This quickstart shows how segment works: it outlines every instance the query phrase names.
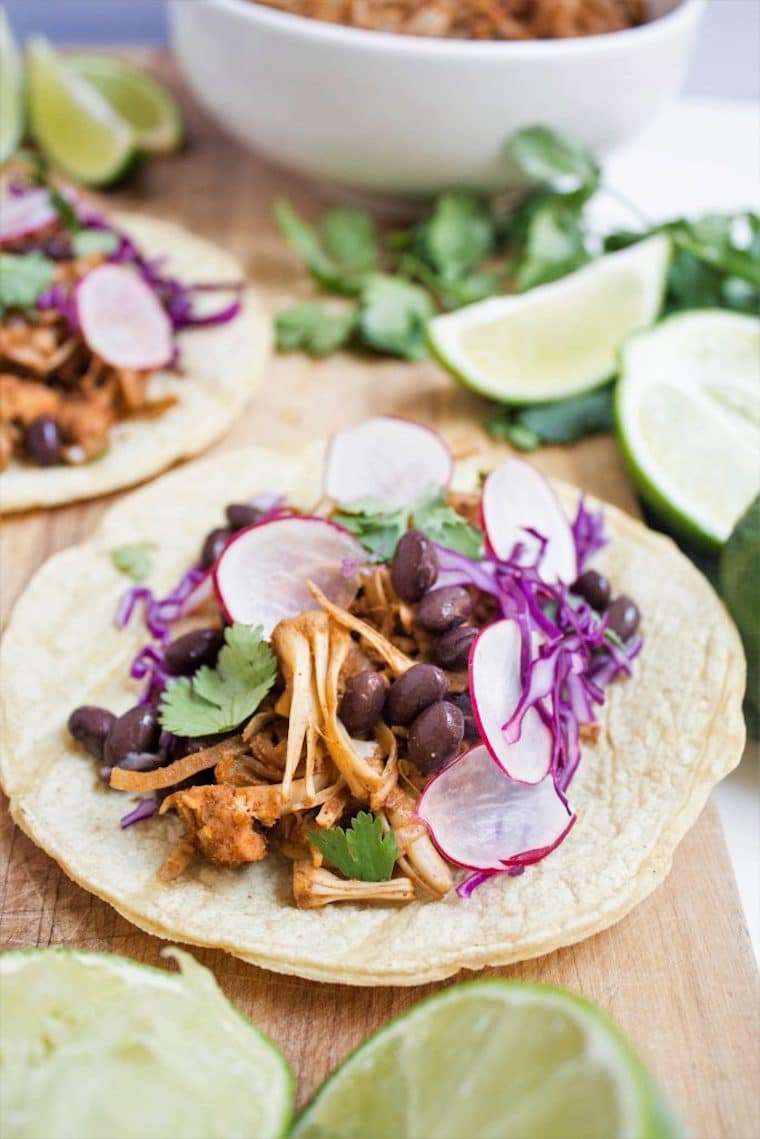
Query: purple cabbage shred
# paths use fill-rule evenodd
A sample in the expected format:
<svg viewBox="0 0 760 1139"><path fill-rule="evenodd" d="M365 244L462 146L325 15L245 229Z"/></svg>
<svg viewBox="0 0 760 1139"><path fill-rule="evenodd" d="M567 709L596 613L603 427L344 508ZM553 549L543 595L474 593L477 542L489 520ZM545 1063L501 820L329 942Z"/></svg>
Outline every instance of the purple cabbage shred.
<svg viewBox="0 0 760 1139"><path fill-rule="evenodd" d="M150 796L140 800L134 809L123 816L120 821L120 825L121 829L126 829L134 824L151 818L155 816L158 810L158 802L155 796Z"/></svg>

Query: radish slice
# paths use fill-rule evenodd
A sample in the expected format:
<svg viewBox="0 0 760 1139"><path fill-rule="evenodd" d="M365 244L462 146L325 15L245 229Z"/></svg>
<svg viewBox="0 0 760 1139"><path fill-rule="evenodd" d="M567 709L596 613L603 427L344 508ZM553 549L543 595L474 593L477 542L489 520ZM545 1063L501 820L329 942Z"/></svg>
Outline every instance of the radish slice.
<svg viewBox="0 0 760 1139"><path fill-rule="evenodd" d="M557 791L550 775L537 784L528 786L509 779L495 763L485 747L478 745L446 768L427 785L418 805L417 814L429 827L433 841L443 856L451 862L472 870L502 870L506 867L532 864L545 857L561 843L575 822L575 816Z"/></svg>
<svg viewBox="0 0 760 1139"><path fill-rule="evenodd" d="M548 774L551 765L553 741L551 730L534 707L530 707L522 718L519 739L509 743L503 729L516 711L523 692L521 663L522 653L522 634L515 620L505 619L486 627L476 639L470 657L470 690L474 714L483 740L492 757L509 777L524 784L537 784Z"/></svg>
<svg viewBox="0 0 760 1139"><path fill-rule="evenodd" d="M260 523L237 533L221 553L214 572L214 586L229 621L262 626L267 638L279 621L319 607L307 590L307 582L312 581L336 604L345 606L355 594L355 574L345 575L343 562L350 558L363 565L366 555L360 543L344 529L321 517L277 517Z"/></svg>
<svg viewBox="0 0 760 1139"><path fill-rule="evenodd" d="M4 196L0 204L0 242L8 242L42 230L56 221L58 215L51 203L48 190L44 188L37 188L16 196Z"/></svg>
<svg viewBox="0 0 760 1139"><path fill-rule="evenodd" d="M392 417L375 417L357 426L337 433L332 440L326 462L324 485L325 495L340 502L348 502L364 497L378 498L389 505L399 507L412 503L426 492L445 487L451 478L453 459L447 446L435 432L416 423Z"/></svg>
<svg viewBox="0 0 760 1139"><path fill-rule="evenodd" d="M538 471L527 463L513 459L493 471L485 481L482 497L483 524L490 546L499 559L510 559L516 544L520 543L523 549L519 557L520 564L527 565L534 563L542 545L534 535L526 532L527 527L546 539L546 546L539 567L540 576L549 582L560 581L570 583L577 577L577 562L571 527L549 483Z"/></svg>
<svg viewBox="0 0 760 1139"><path fill-rule="evenodd" d="M92 351L113 366L140 370L157 368L169 363L174 353L173 329L168 316L154 292L133 270L120 265L107 263L94 268L80 281L75 294L78 318L84 338Z"/></svg>

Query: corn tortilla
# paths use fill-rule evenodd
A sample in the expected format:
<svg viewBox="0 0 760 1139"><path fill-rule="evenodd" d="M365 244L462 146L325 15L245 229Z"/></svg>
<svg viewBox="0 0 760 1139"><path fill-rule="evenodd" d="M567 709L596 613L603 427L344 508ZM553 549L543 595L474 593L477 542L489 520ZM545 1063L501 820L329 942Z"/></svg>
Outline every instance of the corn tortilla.
<svg viewBox="0 0 760 1139"><path fill-rule="evenodd" d="M153 398L174 394L179 402L157 417L133 417L119 421L110 429L110 446L105 456L78 466L60 465L46 468L14 461L0 476L0 511L11 513L39 506L54 506L94 497L126 487L154 476L181 459L197 454L226 432L255 391L268 355L271 339L270 322L253 289L245 289L242 312L234 319L221 325L182 331L177 335L182 375L160 369L149 378L148 393ZM166 271L187 282L241 282L245 276L242 266L227 251L169 222L133 214L115 214L112 222L132 239L147 258L164 257ZM220 292L203 301L211 312L223 307L230 295Z"/></svg>
<svg viewBox="0 0 760 1139"><path fill-rule="evenodd" d="M111 904L135 925L166 939L221 948L265 968L315 979L361 985L412 985L479 968L538 956L586 937L617 922L666 877L677 844L700 813L714 784L738 763L745 739L741 705L746 670L737 632L708 583L670 541L612 507L605 507L610 544L594 562L610 576L615 591L630 593L640 603L645 646L632 678L609 687L597 744L587 745L569 794L579 820L562 847L520 877L498 876L479 888L468 901L451 894L441 901L417 902L398 907L343 904L316 910L296 910L290 892L291 864L276 854L240 871L219 870L198 860L184 877L169 886L158 881L157 870L181 827L173 818L120 830L118 821L134 800L98 785L96 764L69 739L65 726L70 710L82 703L100 704L120 713L134 702L138 686L127 679L130 659L145 638L141 625L117 632L112 617L127 583L111 564L112 547L144 540L156 542L155 566L147 583L160 592L168 590L195 557L203 534L218 523L225 504L264 489L287 493L293 502L306 507L319 497L324 446L316 443L300 451L253 449L232 453L172 473L118 503L105 516L89 542L56 555L42 567L18 602L3 644L1 713L4 742L1 775L15 821L76 881ZM559 486L567 510L573 509L578 491Z"/></svg>

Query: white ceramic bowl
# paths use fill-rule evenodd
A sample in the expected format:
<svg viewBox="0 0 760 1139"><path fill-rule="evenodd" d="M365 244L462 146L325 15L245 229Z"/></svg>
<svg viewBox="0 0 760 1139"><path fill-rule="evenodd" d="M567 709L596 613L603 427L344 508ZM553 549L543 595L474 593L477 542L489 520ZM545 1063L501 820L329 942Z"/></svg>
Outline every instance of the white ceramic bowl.
<svg viewBox="0 0 760 1139"><path fill-rule="evenodd" d="M355 29L286 14L246 0L171 0L170 17L173 47L187 83L219 123L243 142L285 168L347 190L382 197L420 198L453 187L492 191L507 187L514 178L504 159L505 140L518 128L540 123L570 132L602 154L642 129L681 82L705 0L651 0L651 22L628 31L566 41L491 42L408 37Z"/></svg>

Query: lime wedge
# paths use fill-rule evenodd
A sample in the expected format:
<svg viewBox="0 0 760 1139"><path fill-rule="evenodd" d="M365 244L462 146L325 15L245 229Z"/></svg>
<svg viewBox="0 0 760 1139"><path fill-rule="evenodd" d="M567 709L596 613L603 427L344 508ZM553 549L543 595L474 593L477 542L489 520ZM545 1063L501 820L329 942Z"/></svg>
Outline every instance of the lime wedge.
<svg viewBox="0 0 760 1139"><path fill-rule="evenodd" d="M185 952L166 950L180 962L181 974L150 968L118 956L67 950L12 951L0 956L0 1061L0 1115L3 1139L104 1139L227 1139L232 1135L255 1139L276 1139L283 1134L291 1119L294 1095L293 1075L281 1052L229 1004L210 973Z"/></svg>
<svg viewBox="0 0 760 1139"><path fill-rule="evenodd" d="M114 57L101 55L86 54L67 57L67 64L99 91L112 107L136 132L141 147L149 153L168 153L178 148L182 139L182 125L181 114L177 101L165 87L151 76L133 65Z"/></svg>
<svg viewBox="0 0 760 1139"><path fill-rule="evenodd" d="M6 161L19 145L24 134L25 120L23 65L4 8L0 6L0 163Z"/></svg>
<svg viewBox="0 0 760 1139"><path fill-rule="evenodd" d="M538 403L577 395L607 380L617 370L619 349L632 333L652 323L661 307L670 250L668 239L658 235L623 251L607 255L559 281L520 294L492 298L433 319L427 328L432 349L444 365L466 385L493 399L510 404Z"/></svg>
<svg viewBox="0 0 760 1139"><path fill-rule="evenodd" d="M88 185L107 185L123 175L139 153L136 134L131 126L118 114L95 88L68 66L65 60L58 56L44 39L38 37L31 41L27 54L30 122L33 136L49 160L57 165L70 176Z"/></svg>
<svg viewBox="0 0 760 1139"><path fill-rule="evenodd" d="M633 337L624 348L621 377L616 396L616 416L620 442L642 497L676 531L693 540L713 547L726 541L735 524L760 489L760 319L719 310L701 310L672 316L651 330Z"/></svg>
<svg viewBox="0 0 760 1139"><path fill-rule="evenodd" d="M606 1017L592 1005L559 989L511 982L487 981L457 985L424 1001L389 1023L352 1054L325 1084L297 1122L290 1139L471 1139L662 1139L676 1135L661 1098L638 1058Z"/></svg>

